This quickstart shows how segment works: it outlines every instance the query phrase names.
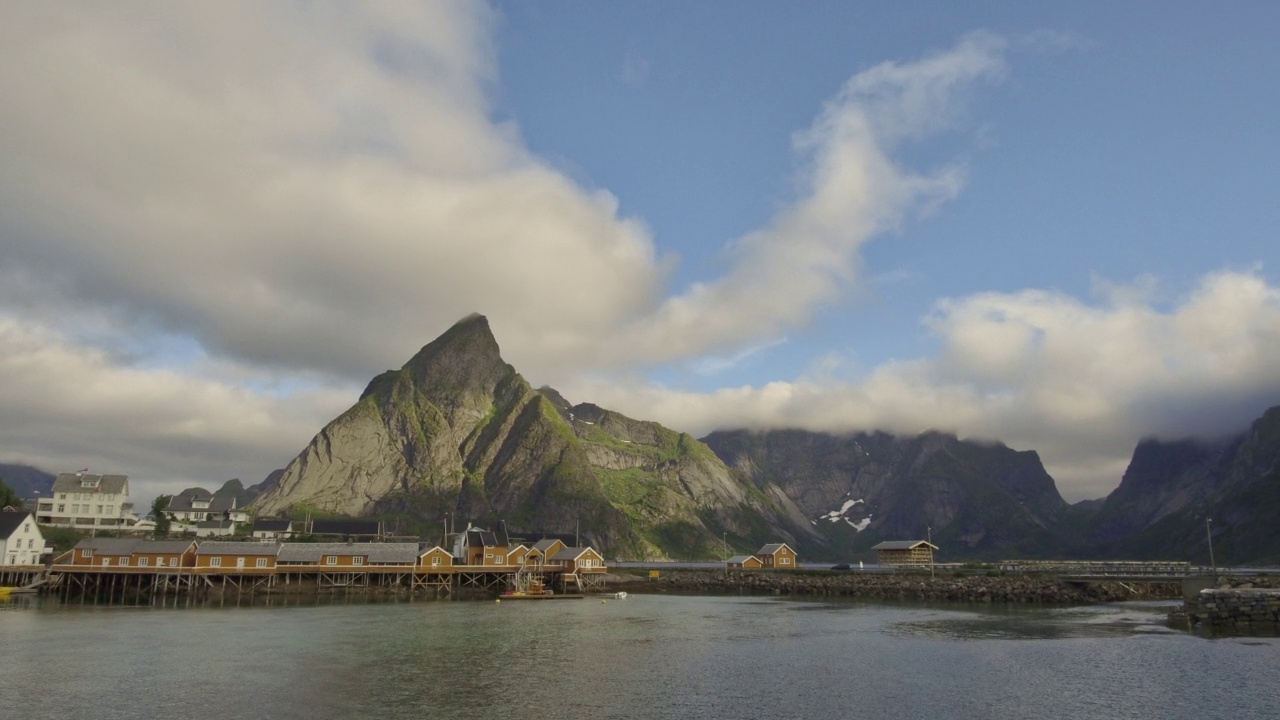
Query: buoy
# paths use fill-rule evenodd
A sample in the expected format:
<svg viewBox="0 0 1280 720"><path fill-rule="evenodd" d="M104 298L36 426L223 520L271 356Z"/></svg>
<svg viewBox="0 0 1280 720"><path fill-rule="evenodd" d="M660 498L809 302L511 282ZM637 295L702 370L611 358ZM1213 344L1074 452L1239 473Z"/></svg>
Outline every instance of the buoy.
<svg viewBox="0 0 1280 720"><path fill-rule="evenodd" d="M607 601L602 599L601 602L601 604L606 604Z"/></svg>
<svg viewBox="0 0 1280 720"><path fill-rule="evenodd" d="M499 599L495 599L495 603L498 604L502 603L501 602L500 597Z"/></svg>

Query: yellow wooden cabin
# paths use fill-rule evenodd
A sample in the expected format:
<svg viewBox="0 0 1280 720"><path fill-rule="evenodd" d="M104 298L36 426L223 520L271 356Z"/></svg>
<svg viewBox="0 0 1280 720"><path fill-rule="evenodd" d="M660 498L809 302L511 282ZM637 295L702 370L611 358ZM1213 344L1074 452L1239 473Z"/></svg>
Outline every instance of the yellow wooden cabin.
<svg viewBox="0 0 1280 720"><path fill-rule="evenodd" d="M763 546L757 555L764 568L775 569L796 569L798 565L798 558L796 552L785 543L774 543Z"/></svg>

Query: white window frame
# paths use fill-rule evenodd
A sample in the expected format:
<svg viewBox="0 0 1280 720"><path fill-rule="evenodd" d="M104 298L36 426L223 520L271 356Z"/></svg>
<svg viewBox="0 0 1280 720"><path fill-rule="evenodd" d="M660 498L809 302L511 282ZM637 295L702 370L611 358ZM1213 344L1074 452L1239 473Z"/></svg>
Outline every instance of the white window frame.
<svg viewBox="0 0 1280 720"><path fill-rule="evenodd" d="M259 557L256 561L256 567L261 568L267 568L267 558L263 557Z"/></svg>
<svg viewBox="0 0 1280 720"><path fill-rule="evenodd" d="M222 558L219 556L214 556L210 558L210 567L221 567L222 563Z"/></svg>
<svg viewBox="0 0 1280 720"><path fill-rule="evenodd" d="M337 565L337 555L326 555L325 558L325 565Z"/></svg>

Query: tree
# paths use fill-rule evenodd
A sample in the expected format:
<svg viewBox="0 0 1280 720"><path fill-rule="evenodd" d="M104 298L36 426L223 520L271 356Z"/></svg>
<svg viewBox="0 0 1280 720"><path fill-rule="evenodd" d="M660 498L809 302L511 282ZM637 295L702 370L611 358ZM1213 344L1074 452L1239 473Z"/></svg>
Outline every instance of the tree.
<svg viewBox="0 0 1280 720"><path fill-rule="evenodd" d="M24 503L17 493L4 483L2 478L0 478L0 509L7 507L12 507L18 510L25 510Z"/></svg>
<svg viewBox="0 0 1280 720"><path fill-rule="evenodd" d="M171 495L159 495L154 500L152 506L152 513L155 519L155 528L153 533L155 538L164 538L168 536L171 523L169 518L164 511L169 505L172 499Z"/></svg>

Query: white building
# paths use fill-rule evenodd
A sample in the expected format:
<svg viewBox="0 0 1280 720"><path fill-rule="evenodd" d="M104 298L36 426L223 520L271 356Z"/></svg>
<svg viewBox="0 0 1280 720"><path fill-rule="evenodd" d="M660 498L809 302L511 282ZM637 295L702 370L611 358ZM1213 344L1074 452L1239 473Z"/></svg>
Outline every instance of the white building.
<svg viewBox="0 0 1280 720"><path fill-rule="evenodd" d="M32 566L44 564L42 557L45 553L45 541L33 514L19 511L0 511L0 565L11 566Z"/></svg>
<svg viewBox="0 0 1280 720"><path fill-rule="evenodd" d="M129 499L129 491L127 475L103 475L82 473L62 473L55 479L50 498L40 498L36 514L39 524L60 527L73 527L79 529L124 529L132 525L137 519L133 512L133 506Z"/></svg>

